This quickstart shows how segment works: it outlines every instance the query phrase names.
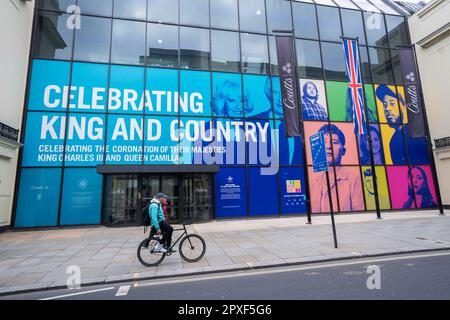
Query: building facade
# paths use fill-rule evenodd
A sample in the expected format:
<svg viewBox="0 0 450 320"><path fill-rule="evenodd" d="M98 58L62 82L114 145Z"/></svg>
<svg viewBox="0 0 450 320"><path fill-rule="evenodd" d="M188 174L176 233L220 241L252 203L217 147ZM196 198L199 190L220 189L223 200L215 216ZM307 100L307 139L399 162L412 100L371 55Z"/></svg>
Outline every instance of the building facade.
<svg viewBox="0 0 450 320"><path fill-rule="evenodd" d="M346 67L340 36L358 37L366 101L368 106L380 206L384 210L436 207L438 202L429 149L426 139L409 139L405 98L396 46L410 44L406 18L382 0L303 0L112 0L98 1L76 0L37 0L33 29L31 66L24 110L23 141L14 212L14 228L102 224L114 226L135 224L146 201L161 190L170 196L169 217L176 221L330 213L329 195L335 212L359 212L375 209L373 178L367 139L355 135L347 97ZM304 138L286 138L275 44L274 30L294 30ZM320 131L325 133L332 188L329 193L323 175L313 173L308 137Z"/></svg>
<svg viewBox="0 0 450 320"><path fill-rule="evenodd" d="M2 42L0 68L0 86L1 90L0 101L0 231L11 226L11 213L13 205L14 186L18 159L19 139L19 130L21 124L28 65L34 8L33 2L16 0L9 0L0 2L0 25Z"/></svg>
<svg viewBox="0 0 450 320"><path fill-rule="evenodd" d="M408 22L410 27L412 42L415 46L422 83L424 98L427 109L429 122L433 124L430 128L431 137L434 142L435 147L434 151L438 176L445 177L450 177L450 130L447 124L447 120L450 116L450 103L446 97L448 89L447 78L450 68L450 1L440 0L436 0L431 2L425 7L409 18ZM443 204L448 208L450 207L450 183L443 179L440 184Z"/></svg>

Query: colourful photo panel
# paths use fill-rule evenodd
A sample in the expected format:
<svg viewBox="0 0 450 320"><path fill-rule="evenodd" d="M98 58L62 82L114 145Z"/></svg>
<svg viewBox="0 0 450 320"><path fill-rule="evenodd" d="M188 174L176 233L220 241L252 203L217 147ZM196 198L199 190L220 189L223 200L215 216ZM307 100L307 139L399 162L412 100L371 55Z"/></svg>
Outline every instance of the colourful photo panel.
<svg viewBox="0 0 450 320"><path fill-rule="evenodd" d="M412 189L411 186L411 182L409 185L409 190L413 189L415 194L416 204L418 208L433 208L437 207L438 202L432 171L430 166L412 166L411 169L411 175ZM409 201L405 204L409 205Z"/></svg>
<svg viewBox="0 0 450 320"><path fill-rule="evenodd" d="M339 196L339 204L340 212L357 212L365 210L363 190L362 189L361 177L359 167L355 166L337 166L335 168L337 180L337 192Z"/></svg>
<svg viewBox="0 0 450 320"><path fill-rule="evenodd" d="M326 173L324 172L318 173L314 173L312 167L309 167L308 170L309 183L311 202L311 213L327 213L331 212L330 208L329 199L329 194L332 193L332 203L334 212L338 212L337 195L335 185L334 170L331 166L329 173L331 190L330 193L327 186Z"/></svg>
<svg viewBox="0 0 450 320"><path fill-rule="evenodd" d="M399 101L395 86L382 84L378 85L375 85L375 92L377 103L379 119L380 123L397 124L401 124L401 115L399 107Z"/></svg>
<svg viewBox="0 0 450 320"><path fill-rule="evenodd" d="M352 112L351 107L348 103L348 82L343 82L327 81L326 86L328 101L330 120L333 121L352 121Z"/></svg>
<svg viewBox="0 0 450 320"><path fill-rule="evenodd" d="M379 125L371 124L370 127L370 132L372 140L372 147L374 158L374 163L377 165L383 165L384 163L383 148L382 143L382 139ZM370 148L368 138L366 135L360 135L358 139L359 141L360 159L360 163L366 165L371 165Z"/></svg>
<svg viewBox="0 0 450 320"><path fill-rule="evenodd" d="M320 80L304 79L300 79L301 99L301 103L303 115L303 120L328 121L328 115L326 98L324 81Z"/></svg>
<svg viewBox="0 0 450 320"><path fill-rule="evenodd" d="M406 166L399 166L397 167L387 167L387 172L392 203L392 208L395 209L412 208L416 208L414 201L414 194L410 187L411 183L409 182L408 167Z"/></svg>
<svg viewBox="0 0 450 320"><path fill-rule="evenodd" d="M322 122L305 122L307 160L308 164L312 164L310 145L309 141L309 137L321 131L325 133L325 141L327 152L328 161L330 165L354 165L359 164L356 139L354 132L353 124L345 123L334 123L330 124ZM331 133L331 140L330 137L330 131Z"/></svg>
<svg viewBox="0 0 450 320"><path fill-rule="evenodd" d="M361 169L367 210L376 210L375 197L374 179L373 172L370 166L362 166ZM385 168L382 166L375 166L376 174L376 178L380 209L385 210L390 209L390 200L386 174Z"/></svg>
<svg viewBox="0 0 450 320"><path fill-rule="evenodd" d="M369 117L369 121L372 122L377 122L378 120L376 102L373 85L369 84L367 84L363 87L365 87L365 103L366 101Z"/></svg>
<svg viewBox="0 0 450 320"><path fill-rule="evenodd" d="M403 130L401 125L393 125L381 124L381 134L383 143L383 147L385 159L385 164L390 165L406 165L407 163L406 155L403 137Z"/></svg>

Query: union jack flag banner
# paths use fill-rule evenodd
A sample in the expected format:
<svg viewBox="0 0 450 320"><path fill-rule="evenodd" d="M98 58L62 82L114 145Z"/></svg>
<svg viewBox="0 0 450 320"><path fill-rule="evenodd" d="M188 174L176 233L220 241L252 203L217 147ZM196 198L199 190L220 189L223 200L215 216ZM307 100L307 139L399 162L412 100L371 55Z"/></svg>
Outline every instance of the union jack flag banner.
<svg viewBox="0 0 450 320"><path fill-rule="evenodd" d="M366 119L364 103L363 88L361 74L360 61L359 57L358 44L357 40L343 38L343 44L346 63L347 76L349 84L348 89L348 97L350 100L352 106L353 116L353 120L355 127L355 134L365 135L367 134Z"/></svg>

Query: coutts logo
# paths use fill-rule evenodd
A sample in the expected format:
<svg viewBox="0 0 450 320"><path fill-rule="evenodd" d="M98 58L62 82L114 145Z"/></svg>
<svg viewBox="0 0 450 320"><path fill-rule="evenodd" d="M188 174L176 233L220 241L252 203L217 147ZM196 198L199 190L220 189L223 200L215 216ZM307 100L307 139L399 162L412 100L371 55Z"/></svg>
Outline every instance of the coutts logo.
<svg viewBox="0 0 450 320"><path fill-rule="evenodd" d="M412 112L416 114L420 113L420 110L418 96L418 89L415 83L416 80L415 75L412 71L410 73L406 75L407 85L406 84L408 97L409 98L408 105L408 109Z"/></svg>
<svg viewBox="0 0 450 320"><path fill-rule="evenodd" d="M291 63L287 63L286 65L282 67L282 69L285 74L284 76L287 77L282 79L283 87L286 94L286 98L283 98L283 104L286 108L294 110L296 108L295 103L295 92L294 83L292 77L290 77L292 74L292 65Z"/></svg>

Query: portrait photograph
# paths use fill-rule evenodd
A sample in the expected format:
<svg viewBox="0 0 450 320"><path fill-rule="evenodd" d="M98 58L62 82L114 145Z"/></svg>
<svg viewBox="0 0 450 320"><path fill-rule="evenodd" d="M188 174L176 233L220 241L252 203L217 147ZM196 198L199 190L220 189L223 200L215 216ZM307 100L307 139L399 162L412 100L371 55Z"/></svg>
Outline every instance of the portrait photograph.
<svg viewBox="0 0 450 320"><path fill-rule="evenodd" d="M304 120L325 121L329 120L328 119L328 115L326 98L324 80L300 79L301 103L301 107Z"/></svg>
<svg viewBox="0 0 450 320"><path fill-rule="evenodd" d="M370 134L372 141L372 147L374 162L375 165L383 165L384 163L383 147L382 142L382 138L379 125L375 124L370 124ZM371 160L370 149L368 137L367 135L358 135L359 144L360 158L360 163L363 165L371 165Z"/></svg>
<svg viewBox="0 0 450 320"><path fill-rule="evenodd" d="M392 204L392 209L404 209L407 203L409 208L415 208L414 197L414 193L410 190L409 173L408 174L409 168L406 166L393 166L389 167L386 167L389 184L390 193Z"/></svg>
<svg viewBox="0 0 450 320"><path fill-rule="evenodd" d="M362 174L362 178L366 202L366 206L367 210L376 210L375 193L374 181L375 177L373 174L372 168L369 166L362 166L361 169ZM387 179L385 167L381 166L376 166L375 169L378 194L380 209L385 210L390 209L390 202L389 191L387 183Z"/></svg>
<svg viewBox="0 0 450 320"><path fill-rule="evenodd" d="M253 107L249 111L248 107L245 111L245 118L265 119L273 118L272 105L272 93L270 77L266 76L248 75L244 75L244 91L248 94L247 98L250 103Z"/></svg>
<svg viewBox="0 0 450 320"><path fill-rule="evenodd" d="M402 126L393 124L389 125L385 124L380 125L382 140L383 148L385 160L385 164L390 165L407 165L406 151L405 150Z"/></svg>

